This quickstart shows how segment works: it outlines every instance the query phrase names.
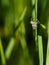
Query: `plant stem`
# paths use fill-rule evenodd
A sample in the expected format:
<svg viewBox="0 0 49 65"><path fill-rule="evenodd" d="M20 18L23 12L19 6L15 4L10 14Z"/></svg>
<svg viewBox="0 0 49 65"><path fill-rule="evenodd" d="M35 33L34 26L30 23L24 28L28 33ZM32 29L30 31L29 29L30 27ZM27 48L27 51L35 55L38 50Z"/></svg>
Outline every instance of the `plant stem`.
<svg viewBox="0 0 49 65"><path fill-rule="evenodd" d="M1 57L2 65L6 65L6 61L3 48L2 43L0 38L0 49Z"/></svg>
<svg viewBox="0 0 49 65"><path fill-rule="evenodd" d="M43 51L42 40L42 36L38 35L38 44L39 56L39 62L40 64L38 65L43 65Z"/></svg>
<svg viewBox="0 0 49 65"><path fill-rule="evenodd" d="M38 49L37 36L37 26L35 30L33 30L33 34L35 38L35 46L36 44L35 49L35 54L34 61L34 65L39 65L39 58L38 53ZM32 0L32 6L35 6L32 11L32 17L33 21L37 22L37 4L38 0ZM36 61L37 61L37 62L36 63Z"/></svg>
<svg viewBox="0 0 49 65"><path fill-rule="evenodd" d="M48 35L48 39L47 50L47 54L46 61L46 65L49 65L49 16L48 19L48 26L47 24L48 28L47 26L48 31L47 29Z"/></svg>
<svg viewBox="0 0 49 65"><path fill-rule="evenodd" d="M37 4L38 0L32 0L32 5L36 7L32 10L32 17L33 21L35 21L36 23L37 17ZM35 36L35 40L36 46L37 48L37 27L33 33L36 33L34 34Z"/></svg>

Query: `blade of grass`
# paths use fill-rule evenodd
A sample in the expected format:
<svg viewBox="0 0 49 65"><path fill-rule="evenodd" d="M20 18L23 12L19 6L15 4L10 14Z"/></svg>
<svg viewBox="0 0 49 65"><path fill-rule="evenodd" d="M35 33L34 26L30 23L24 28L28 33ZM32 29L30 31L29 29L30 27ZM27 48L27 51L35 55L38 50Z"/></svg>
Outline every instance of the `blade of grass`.
<svg viewBox="0 0 49 65"><path fill-rule="evenodd" d="M26 54L29 58L28 48L27 47L26 41L24 36L23 35L20 39L21 45L25 56Z"/></svg>
<svg viewBox="0 0 49 65"><path fill-rule="evenodd" d="M39 55L39 61L40 65L43 65L43 52L42 41L42 36L39 36L38 34L38 43Z"/></svg>
<svg viewBox="0 0 49 65"><path fill-rule="evenodd" d="M16 32L20 26L23 21L24 18L27 11L27 7L25 7L24 10L21 15L18 21L21 21L19 23L16 27L13 34L15 35Z"/></svg>
<svg viewBox="0 0 49 65"><path fill-rule="evenodd" d="M0 39L0 49L1 57L2 65L6 65L6 61L3 48L1 38Z"/></svg>
<svg viewBox="0 0 49 65"><path fill-rule="evenodd" d="M48 39L47 50L46 62L46 65L49 65L49 18L48 20L48 24L47 27L48 25L47 29L48 27L47 33L48 31Z"/></svg>
<svg viewBox="0 0 49 65"><path fill-rule="evenodd" d="M15 41L14 37L12 37L7 48L5 52L6 59L9 59L10 57L15 44L13 43L15 42L14 39ZM21 22L22 24L22 20L23 20L27 10L27 8L25 7L23 12L19 20L20 22L16 28L15 29L13 34L14 36L16 32L20 26Z"/></svg>
<svg viewBox="0 0 49 65"><path fill-rule="evenodd" d="M22 21L24 19L27 9L27 7L25 7L23 13L21 15L19 20Z"/></svg>
<svg viewBox="0 0 49 65"><path fill-rule="evenodd" d="M26 40L24 34L21 38L20 36L20 41L23 51L24 62L25 60L26 62L25 63L27 62L27 65L28 65L29 62L29 65L34 65L33 60L31 60L29 53L29 52L26 42ZM27 59L28 60L26 60L26 59ZM30 63L30 61L31 61L31 62Z"/></svg>
<svg viewBox="0 0 49 65"><path fill-rule="evenodd" d="M6 47L5 55L6 59L9 59L10 57L15 44L14 41L15 43L15 38L11 38L11 39L7 48Z"/></svg>
<svg viewBox="0 0 49 65"><path fill-rule="evenodd" d="M42 37L40 36L37 36L37 29L37 27L33 33L35 33L34 36L35 34L35 39L36 49L39 50L39 64L42 65L43 65L43 53L42 49L43 51L42 44ZM32 3L34 7L35 5L35 7L32 12L32 17L33 21L35 21L36 23L37 17L37 10L38 0L33 1L35 0L31 1L34 3ZM37 37L38 37L38 43L37 41ZM43 27L45 28L44 25ZM40 43L40 44L39 45L39 43ZM41 55L42 55L42 56L41 57Z"/></svg>

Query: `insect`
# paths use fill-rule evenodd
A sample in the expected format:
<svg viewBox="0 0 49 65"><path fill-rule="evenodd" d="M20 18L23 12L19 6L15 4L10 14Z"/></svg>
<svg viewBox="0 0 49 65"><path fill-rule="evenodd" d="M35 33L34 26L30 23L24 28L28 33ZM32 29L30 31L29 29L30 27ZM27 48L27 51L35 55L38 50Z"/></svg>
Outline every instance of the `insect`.
<svg viewBox="0 0 49 65"><path fill-rule="evenodd" d="M34 31L37 27L37 24L41 23L38 21L36 22L31 20L30 22L32 26L32 27Z"/></svg>

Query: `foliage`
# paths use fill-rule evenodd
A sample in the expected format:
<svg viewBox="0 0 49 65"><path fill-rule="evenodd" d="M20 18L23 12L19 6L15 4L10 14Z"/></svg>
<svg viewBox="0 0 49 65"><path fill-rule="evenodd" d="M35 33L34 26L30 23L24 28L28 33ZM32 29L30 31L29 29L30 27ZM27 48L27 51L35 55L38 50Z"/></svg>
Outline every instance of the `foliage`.
<svg viewBox="0 0 49 65"><path fill-rule="evenodd" d="M49 61L48 63L49 57L49 0L0 0L0 58L1 56L0 61L0 65L49 65ZM34 30L32 29L32 25L30 24L31 18L34 23L35 20L35 23L39 21L39 24L37 24L37 28Z"/></svg>

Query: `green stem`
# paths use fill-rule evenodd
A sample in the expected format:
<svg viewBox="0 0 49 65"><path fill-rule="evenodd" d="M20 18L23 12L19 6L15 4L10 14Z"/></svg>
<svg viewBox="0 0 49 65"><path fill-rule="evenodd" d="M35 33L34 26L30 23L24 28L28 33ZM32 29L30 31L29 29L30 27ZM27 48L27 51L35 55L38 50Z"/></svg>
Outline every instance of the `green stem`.
<svg viewBox="0 0 49 65"><path fill-rule="evenodd" d="M38 45L39 57L39 65L43 65L43 51L42 40L42 36L38 35Z"/></svg>
<svg viewBox="0 0 49 65"><path fill-rule="evenodd" d="M48 26L47 24L48 28L47 26L48 31L47 29L48 35L48 39L47 50L47 54L46 61L46 65L49 65L49 16L48 19Z"/></svg>
<svg viewBox="0 0 49 65"><path fill-rule="evenodd" d="M35 6L35 8L33 8L32 13L32 17L33 21L37 22L37 4L38 0L32 0L32 6ZM35 62L36 60L36 56L37 58L38 56L38 51L37 53L38 48L37 37L37 26L35 30L33 30L33 34L35 37L35 41L36 47L35 45L36 49L35 49L36 51L35 54L36 52L35 57ZM36 61L35 64L36 65L37 64L38 65L39 64L38 59L38 57L37 59L37 63Z"/></svg>
<svg viewBox="0 0 49 65"><path fill-rule="evenodd" d="M6 65L6 61L3 48L2 43L0 38L0 49L1 57L2 65Z"/></svg>
<svg viewBox="0 0 49 65"><path fill-rule="evenodd" d="M37 4L38 0L32 0L32 5L36 7L32 10L32 17L33 21L35 21L36 23L37 17ZM37 48L37 27L33 33L36 33L34 34L35 36L35 40L36 46Z"/></svg>
<svg viewBox="0 0 49 65"><path fill-rule="evenodd" d="M35 0L35 22L37 19L37 0ZM37 29L36 27L35 33L35 37L36 47L37 45Z"/></svg>

